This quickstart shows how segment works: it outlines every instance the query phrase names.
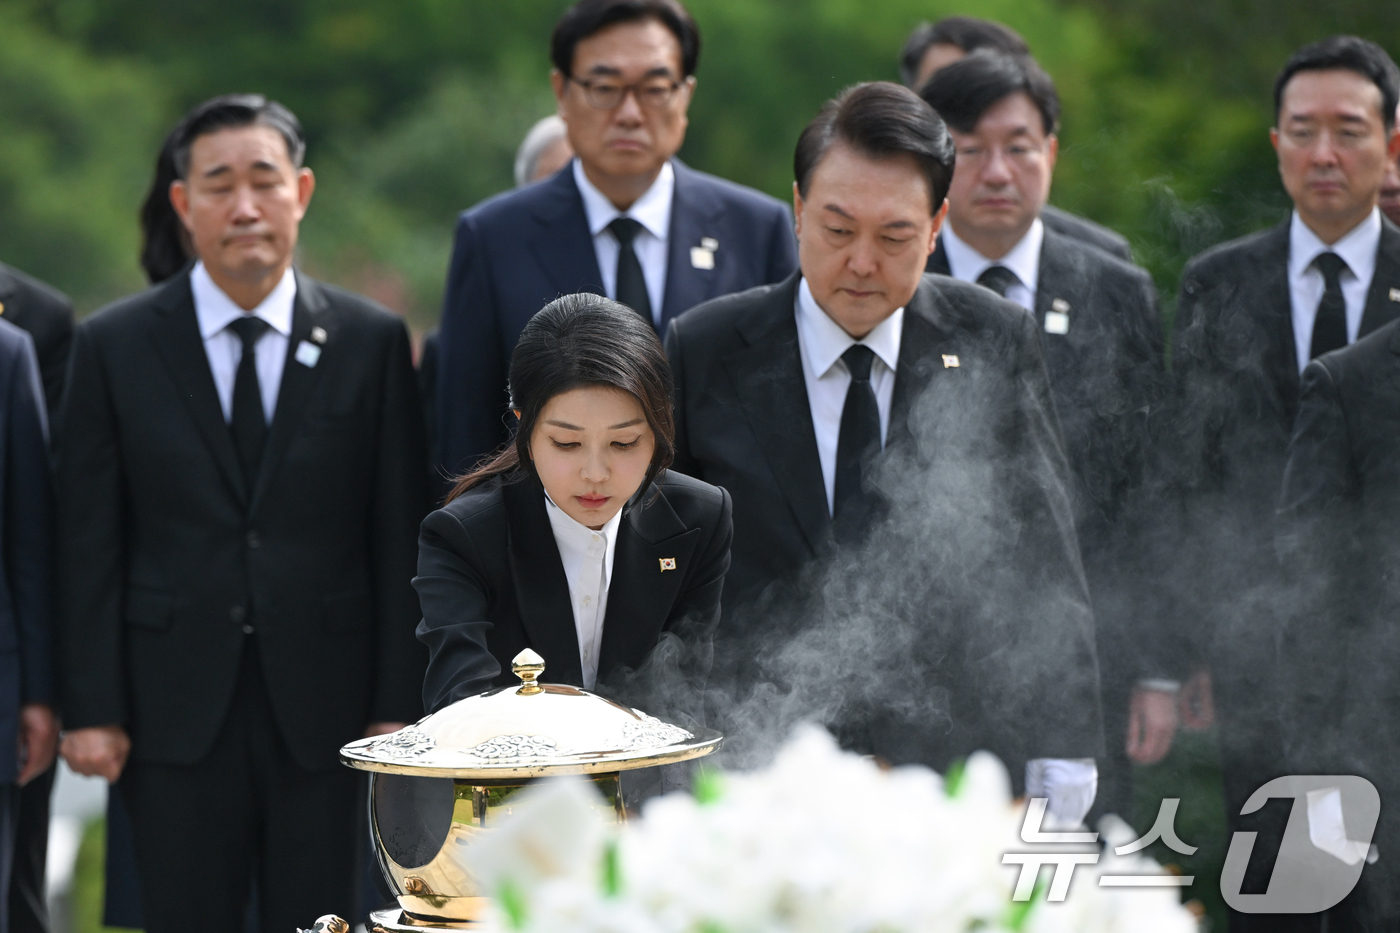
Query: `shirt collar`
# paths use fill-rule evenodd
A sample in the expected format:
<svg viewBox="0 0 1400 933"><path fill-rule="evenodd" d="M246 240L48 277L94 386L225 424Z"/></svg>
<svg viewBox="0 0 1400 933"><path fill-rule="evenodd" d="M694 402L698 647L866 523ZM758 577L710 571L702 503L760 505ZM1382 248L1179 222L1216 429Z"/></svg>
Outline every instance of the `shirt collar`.
<svg viewBox="0 0 1400 933"><path fill-rule="evenodd" d="M244 312L213 280L201 260L191 272L191 289L201 336L205 341L224 329L233 321L249 314L260 318L284 336L290 336L294 305L297 288L294 274L290 266L279 282L257 307L250 312Z"/></svg>
<svg viewBox="0 0 1400 933"><path fill-rule="evenodd" d="M1292 214L1290 226L1290 238L1289 275L1293 280L1302 275L1322 252L1335 252L1344 260L1352 274L1362 281L1368 281L1373 277L1382 226L1379 208L1374 208L1368 216L1331 246L1326 245L1307 225L1295 210Z"/></svg>
<svg viewBox="0 0 1400 933"><path fill-rule="evenodd" d="M616 536L623 512L622 508L600 529L596 531L578 522L557 506L547 492L545 493L547 512L556 541L561 548L568 548L581 557L585 555L594 535L600 535L608 547L607 571L610 577L612 546L616 540Z"/></svg>
<svg viewBox="0 0 1400 933"><path fill-rule="evenodd" d="M618 216L627 216L636 220L657 239L665 242L668 237L675 182L674 170L670 161L666 162L652 184L627 211L621 211L589 181L579 159L575 158L572 163L573 175L582 199L591 235L597 236Z"/></svg>
<svg viewBox="0 0 1400 933"><path fill-rule="evenodd" d="M1039 262L1044 236L1044 225L1038 217L1033 222L1029 230L1005 256L997 260L988 259L956 235L952 223L945 223L941 233L952 276L963 281L976 282L979 276L991 265L1003 265L1014 273L1028 290L1035 294L1037 288Z"/></svg>
<svg viewBox="0 0 1400 933"><path fill-rule="evenodd" d="M796 313L798 330L801 336L804 362L818 379L824 377L846 350L857 342L869 347L891 372L896 371L901 341L904 308L899 308L859 341L846 332L818 305L805 278L799 282Z"/></svg>

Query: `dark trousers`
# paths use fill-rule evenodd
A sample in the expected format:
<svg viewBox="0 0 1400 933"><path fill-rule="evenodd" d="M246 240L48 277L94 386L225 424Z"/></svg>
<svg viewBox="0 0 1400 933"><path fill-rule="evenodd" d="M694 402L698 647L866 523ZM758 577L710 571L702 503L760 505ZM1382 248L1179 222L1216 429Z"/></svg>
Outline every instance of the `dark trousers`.
<svg viewBox="0 0 1400 933"><path fill-rule="evenodd" d="M237 689L227 720L211 752L195 765L131 762L121 783L132 822L146 933L244 933L251 886L256 880L258 928L265 933L283 933L309 926L322 914L335 913L355 922L358 783L354 772L344 767L310 772L295 763L276 725L261 674L255 637L246 639Z"/></svg>
<svg viewBox="0 0 1400 933"><path fill-rule="evenodd" d="M51 767L47 772L37 777L20 790L8 900L9 933L47 933L49 925L45 885L48 833L50 814L50 797L57 768Z"/></svg>

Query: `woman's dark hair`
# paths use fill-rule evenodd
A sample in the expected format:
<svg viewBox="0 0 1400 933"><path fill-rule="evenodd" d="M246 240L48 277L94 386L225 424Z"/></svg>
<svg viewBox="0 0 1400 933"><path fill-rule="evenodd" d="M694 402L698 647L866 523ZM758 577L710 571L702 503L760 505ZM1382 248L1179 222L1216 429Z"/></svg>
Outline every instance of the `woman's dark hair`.
<svg viewBox="0 0 1400 933"><path fill-rule="evenodd" d="M1397 104L1400 99L1400 69L1386 51L1374 42L1350 35L1337 35L1302 47L1293 54L1278 75L1274 85L1275 122L1281 112L1284 91L1290 80L1299 72L1323 70L1350 70L1374 82L1381 93L1381 116L1385 130L1389 132L1394 128Z"/></svg>
<svg viewBox="0 0 1400 933"><path fill-rule="evenodd" d="M549 303L526 324L513 351L509 375L510 407L520 414L515 437L486 462L456 479L447 498L449 502L482 482L499 475L506 484L521 481L535 474L529 446L539 415L551 398L574 389L593 386L612 387L631 394L639 401L654 435L654 453L641 488L645 489L673 460L675 431L672 401L672 379L668 359L651 325L630 308L594 293L568 294Z"/></svg>
<svg viewBox="0 0 1400 933"><path fill-rule="evenodd" d="M675 35L681 50L682 79L694 74L698 64L701 42L699 29L691 15L678 0L581 0L566 11L557 22L551 38L551 58L554 66L563 76L571 78L575 49L579 42L613 25L650 19L658 21Z"/></svg>
<svg viewBox="0 0 1400 933"><path fill-rule="evenodd" d="M140 263L151 285L158 284L178 274L193 257L194 250L188 233L172 205L169 196L170 185L178 178L174 158L175 131L166 138L159 152L151 185L140 210L140 223L142 235Z"/></svg>
<svg viewBox="0 0 1400 933"><path fill-rule="evenodd" d="M901 76L905 85L917 90L913 85L924 57L929 48L938 44L952 45L968 53L987 48L1015 55L1029 55L1028 43L1015 30L998 22L967 16L950 16L933 23L925 22L916 27L907 40L901 54Z"/></svg>
<svg viewBox="0 0 1400 933"><path fill-rule="evenodd" d="M954 146L942 119L912 90L890 82L871 82L852 86L827 103L800 135L794 155L794 171L799 193L806 198L811 175L834 142L839 141L866 156L877 159L908 155L913 157L928 180L931 212L936 214L946 197L953 174L955 158Z"/></svg>
<svg viewBox="0 0 1400 933"><path fill-rule="evenodd" d="M1044 132L1048 135L1057 132L1061 105L1054 83L1047 73L1029 56L1014 56L991 50L981 50L947 66L932 75L919 94L942 118L948 126L961 133L972 133L985 112L1003 99L1017 93L1025 93L1040 113Z"/></svg>

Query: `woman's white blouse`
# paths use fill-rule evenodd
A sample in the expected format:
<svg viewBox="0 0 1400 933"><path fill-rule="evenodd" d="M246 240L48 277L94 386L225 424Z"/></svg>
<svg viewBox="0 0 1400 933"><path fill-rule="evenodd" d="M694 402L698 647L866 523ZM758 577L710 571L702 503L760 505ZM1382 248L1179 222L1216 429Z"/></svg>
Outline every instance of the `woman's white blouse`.
<svg viewBox="0 0 1400 933"><path fill-rule="evenodd" d="M546 492L546 508L567 581L579 647L584 689L593 690L596 685L609 582L612 571L617 534L622 514L622 509L600 529L595 531L574 520L555 504Z"/></svg>

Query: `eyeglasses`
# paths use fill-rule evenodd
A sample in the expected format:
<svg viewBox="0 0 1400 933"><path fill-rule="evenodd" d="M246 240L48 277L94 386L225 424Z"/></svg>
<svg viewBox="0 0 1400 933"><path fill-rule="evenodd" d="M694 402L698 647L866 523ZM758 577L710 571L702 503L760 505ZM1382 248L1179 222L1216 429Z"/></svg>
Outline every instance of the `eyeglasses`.
<svg viewBox="0 0 1400 933"><path fill-rule="evenodd" d="M612 110L621 106L627 94L632 92L642 108L653 111L667 110L674 102L682 83L663 77L654 77L638 83L625 85L609 79L588 80L573 78L568 78L582 88L586 100L591 107L601 110Z"/></svg>

